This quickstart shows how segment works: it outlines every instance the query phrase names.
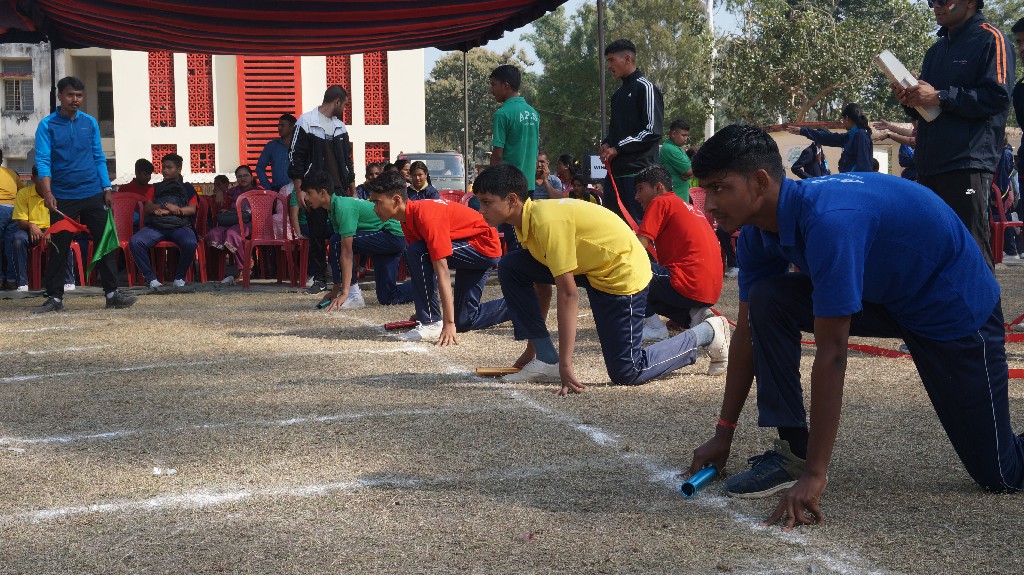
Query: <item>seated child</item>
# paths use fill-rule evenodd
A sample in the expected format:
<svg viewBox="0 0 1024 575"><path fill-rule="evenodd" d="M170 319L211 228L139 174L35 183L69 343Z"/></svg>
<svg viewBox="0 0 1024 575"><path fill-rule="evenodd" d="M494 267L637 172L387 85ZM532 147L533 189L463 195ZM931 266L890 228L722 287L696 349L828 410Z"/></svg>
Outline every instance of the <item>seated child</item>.
<svg viewBox="0 0 1024 575"><path fill-rule="evenodd" d="M173 283L174 287L184 287L186 274L194 262L197 245L197 240L192 220L197 211L198 201L194 187L182 181L181 172L183 160L178 154L167 154L162 159L162 172L164 180L154 186L153 196L144 203L144 226L129 239L129 247L139 270L150 288L155 289L161 286L152 269L149 252L152 247L162 241L170 241L177 245L179 252Z"/></svg>
<svg viewBox="0 0 1024 575"><path fill-rule="evenodd" d="M568 197L594 203L600 203L598 198L588 186L585 180L580 176L573 176L572 181L572 190L569 192Z"/></svg>
<svg viewBox="0 0 1024 575"><path fill-rule="evenodd" d="M332 267L340 267L340 276L345 283L335 285L327 298L332 300L328 310L341 309L359 309L366 306L356 279L353 253L372 256L378 302L383 305L406 303L413 301L411 282L397 286L397 276L400 258L405 250L406 244L401 225L397 220L382 221L374 212L374 205L369 201L351 197L334 195L329 173L316 171L304 177L302 184L307 203L314 209L322 208L327 210L332 227L339 236L338 248L331 252ZM367 182L368 189L373 189L375 182ZM394 182L398 182L401 176L393 175Z"/></svg>
<svg viewBox="0 0 1024 575"><path fill-rule="evenodd" d="M208 231L207 240L212 247L235 253L242 242L242 232L240 225L245 225L244 233L248 234L249 230L247 209L243 206L243 222L239 222L236 206L237 200L243 193L258 189L254 184L254 178L251 170L248 166L242 165L235 169L237 185L221 192L215 185L215 202L217 209L215 220L217 225Z"/></svg>
<svg viewBox="0 0 1024 575"><path fill-rule="evenodd" d="M504 302L501 298L484 303L480 301L487 276L502 255L497 230L487 224L479 213L466 206L442 200L409 201L404 180L399 174L387 172L375 179L370 196L375 212L383 222L393 218L400 221L408 244L405 255L414 291L417 327L401 337L409 341L436 340L437 345L457 344L455 333L485 328L506 321L508 317ZM449 267L458 270L453 293Z"/></svg>
<svg viewBox="0 0 1024 575"><path fill-rule="evenodd" d="M434 188L430 182L429 171L425 163L421 161L413 161L410 166L410 180L407 192L408 201L416 201L426 199L440 199L440 195L436 188Z"/></svg>
<svg viewBox="0 0 1024 575"><path fill-rule="evenodd" d="M475 191L481 203L481 212L491 225L512 223L524 249L507 253L499 264L499 278L517 340L532 340L537 356L517 373L505 377L506 381L562 381L558 395L581 392L585 389L572 372L579 299L578 286L586 288L608 374L614 384L638 385L662 374L694 363L699 349L707 345L713 365L726 363L730 332L726 318L713 317L676 336L645 348L641 347L644 318L652 273L647 254L632 230L612 212L594 204L572 199L553 201L521 201L528 191L524 175L511 165L501 163L484 171L475 182ZM541 312L534 283L544 283L557 286L557 315L560 351L555 350Z"/></svg>
<svg viewBox="0 0 1024 575"><path fill-rule="evenodd" d="M42 198L37 194L35 184L38 177L38 169L33 165L32 172L32 185L22 188L18 191L14 200L12 219L18 227L14 234L13 243L14 258L17 281L17 291L28 291L28 273L27 260L28 250L38 244L42 237L44 232L50 225L50 212L45 206ZM72 251L68 250L67 259L67 272L64 291L70 291L75 289L75 280L73 263L74 259Z"/></svg>
<svg viewBox="0 0 1024 575"><path fill-rule="evenodd" d="M722 290L723 265L717 237L705 217L672 191L673 178L664 167L656 165L644 169L635 178L637 200L644 210L644 218L637 232L638 239L645 248L655 247L656 262L652 263L653 278L649 287L648 303L644 331L644 339L666 339L670 333L658 314L668 317L680 326L689 327L699 324L710 307L717 302Z"/></svg>

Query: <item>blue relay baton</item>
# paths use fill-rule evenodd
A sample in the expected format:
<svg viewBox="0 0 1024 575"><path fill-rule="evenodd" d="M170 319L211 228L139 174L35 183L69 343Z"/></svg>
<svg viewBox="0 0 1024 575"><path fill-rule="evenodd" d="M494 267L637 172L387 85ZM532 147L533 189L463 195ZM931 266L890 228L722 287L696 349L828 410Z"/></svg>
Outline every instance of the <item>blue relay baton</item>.
<svg viewBox="0 0 1024 575"><path fill-rule="evenodd" d="M717 476L719 470L714 466L707 466L692 476L685 482L681 485L681 492L684 498L691 498L708 483Z"/></svg>

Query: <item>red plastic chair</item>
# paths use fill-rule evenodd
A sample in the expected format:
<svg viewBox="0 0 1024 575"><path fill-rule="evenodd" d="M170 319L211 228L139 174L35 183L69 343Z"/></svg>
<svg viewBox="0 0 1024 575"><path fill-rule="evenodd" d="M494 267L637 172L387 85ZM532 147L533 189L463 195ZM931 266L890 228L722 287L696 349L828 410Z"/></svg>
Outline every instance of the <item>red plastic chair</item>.
<svg viewBox="0 0 1024 575"><path fill-rule="evenodd" d="M462 203L464 198L467 194L467 192L458 190L440 190L439 193L441 199L449 201L456 203Z"/></svg>
<svg viewBox="0 0 1024 575"><path fill-rule="evenodd" d="M276 207L278 213L287 214L287 204L279 193L267 190L255 190L241 194L236 203L239 223L243 221L243 205L248 202L251 218L249 238L243 238L242 245L237 254L242 272L242 283L245 288L250 287L251 268L253 250L262 247L277 247L283 249L289 274L294 286L296 269L293 265L293 243L290 237L276 237L273 215Z"/></svg>
<svg viewBox="0 0 1024 575"><path fill-rule="evenodd" d="M704 189L700 187L692 187L689 191L691 202L694 208L703 214L713 229L717 229L717 223L711 214L705 210L706 197L706 193Z"/></svg>
<svg viewBox="0 0 1024 575"><path fill-rule="evenodd" d="M46 242L41 242L30 249L29 256L29 289L34 290L42 289L42 274L44 257L48 257L49 251L46 247ZM78 242L73 240L71 243L71 249L74 254L74 263L77 267L79 277L82 285L87 285L87 280L81 252L81 248Z"/></svg>
<svg viewBox="0 0 1024 575"><path fill-rule="evenodd" d="M141 195L132 193L120 192L112 195L112 211L119 242L119 246L123 253L127 275L128 286L133 288L136 271L134 260L128 247L128 243L133 235L134 231L133 225L134 213L140 213L140 226L143 215L142 205L146 199Z"/></svg>
<svg viewBox="0 0 1024 575"><path fill-rule="evenodd" d="M994 182L991 187L991 200L992 206L990 210L990 221L991 241L993 261L995 264L1002 263L1004 255L1005 230L1008 228L1024 226L1024 222L1016 221L1007 221L1005 215L1009 208L1009 201L1004 201L1002 194L997 185Z"/></svg>
<svg viewBox="0 0 1024 575"><path fill-rule="evenodd" d="M193 265L187 273L186 280L190 282L194 281L194 272L197 265L199 270L200 282L204 283L208 281L205 237L207 230L208 210L212 203L199 200L197 204L197 209L194 219L194 227L197 237L197 246ZM169 250L177 250L178 246L170 241L160 241L151 248L150 255L155 275L164 283L168 282L168 269L173 270L176 266L176 259ZM144 224L144 214L140 221L140 226Z"/></svg>

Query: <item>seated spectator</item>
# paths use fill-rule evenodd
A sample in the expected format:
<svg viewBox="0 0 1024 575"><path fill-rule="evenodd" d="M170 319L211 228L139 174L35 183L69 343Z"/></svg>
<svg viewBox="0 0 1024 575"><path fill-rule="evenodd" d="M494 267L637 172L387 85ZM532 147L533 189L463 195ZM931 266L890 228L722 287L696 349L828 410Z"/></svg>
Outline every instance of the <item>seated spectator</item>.
<svg viewBox="0 0 1024 575"><path fill-rule="evenodd" d="M13 255L13 237L19 226L12 219L14 200L21 185L21 181L18 173L9 168L0 166L0 249L4 254L3 262L6 268L6 273L3 277L3 289L14 289L16 281L15 264ZM0 162L3 162L3 153L0 149Z"/></svg>
<svg viewBox="0 0 1024 575"><path fill-rule="evenodd" d="M144 197L149 197L152 193L154 187L150 182L155 170L154 165L148 160L144 158L139 158L135 164L135 178L129 182L118 187L117 192L123 192L139 194Z"/></svg>
<svg viewBox="0 0 1024 575"><path fill-rule="evenodd" d="M558 157L556 164L556 174L562 184L563 190L572 190L572 181L578 171L578 162L571 154L563 154Z"/></svg>
<svg viewBox="0 0 1024 575"><path fill-rule="evenodd" d="M235 254L242 241L242 232L236 208L236 203L239 196L246 192L257 189L255 185L251 169L245 165L240 165L235 172L237 184L221 193L215 189L215 203L217 207L216 226L208 232L207 236L209 244L216 249L225 249ZM243 225L250 222L249 210L243 206ZM247 224L244 234L250 233Z"/></svg>
<svg viewBox="0 0 1024 575"><path fill-rule="evenodd" d="M560 199L564 196L564 192L561 181L557 176L550 173L549 161L546 153L542 151L538 154L536 167L535 180L535 188L533 192L532 199Z"/></svg>
<svg viewBox="0 0 1024 575"><path fill-rule="evenodd" d="M440 193L431 185L428 168L425 163L421 161L416 161L411 164L410 170L411 180L408 187L407 194L409 201L416 201L426 199L440 199Z"/></svg>
<svg viewBox="0 0 1024 575"><path fill-rule="evenodd" d="M37 194L35 183L38 176L37 168L33 165L32 174L32 184L19 190L14 201L12 220L16 222L19 229L15 231L13 245L14 266L17 278L17 291L28 291L28 276L27 257L29 249L39 244L44 232L50 225L50 212L45 206L42 198ZM67 273L65 285L65 291L70 291L75 289L74 263L73 252L69 250L67 260Z"/></svg>
<svg viewBox="0 0 1024 575"><path fill-rule="evenodd" d="M154 187L153 194L144 204L145 224L129 241L129 247L139 270L150 288L155 289L162 285L156 278L152 268L149 252L152 247L162 241L169 241L177 245L179 252L173 283L174 287L184 287L186 274L194 262L197 245L197 240L192 221L197 211L198 201L194 187L182 181L181 172L183 160L178 154L166 154L162 160L162 174L165 179Z"/></svg>
<svg viewBox="0 0 1024 575"><path fill-rule="evenodd" d="M600 203L597 197L587 184L583 177L579 176L573 176L571 181L572 187L572 191L569 192L568 197L574 199L586 201L593 203Z"/></svg>
<svg viewBox="0 0 1024 575"><path fill-rule="evenodd" d="M406 159L399 159L394 162L394 167L403 177L407 183L407 184L411 184L411 164L410 160Z"/></svg>
<svg viewBox="0 0 1024 575"><path fill-rule="evenodd" d="M372 181L383 172L383 164L374 162L366 165L365 182L356 188L356 196L360 199L368 200L369 196L369 192L366 187L368 183Z"/></svg>
<svg viewBox="0 0 1024 575"><path fill-rule="evenodd" d="M279 117L277 128L280 137L267 142L256 164L256 173L259 183L263 189L278 191L286 184L292 182L287 173L290 163L290 148L297 120L294 115L285 113ZM271 169L271 173L268 178L267 171L268 165Z"/></svg>

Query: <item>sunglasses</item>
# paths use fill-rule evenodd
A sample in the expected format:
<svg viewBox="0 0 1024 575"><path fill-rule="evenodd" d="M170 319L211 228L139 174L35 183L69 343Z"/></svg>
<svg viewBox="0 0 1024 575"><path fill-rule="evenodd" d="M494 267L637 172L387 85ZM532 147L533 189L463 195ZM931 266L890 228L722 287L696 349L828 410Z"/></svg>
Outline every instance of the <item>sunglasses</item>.
<svg viewBox="0 0 1024 575"><path fill-rule="evenodd" d="M936 6L940 7L940 8L945 6L953 0L928 0L927 3L929 8L933 8Z"/></svg>

